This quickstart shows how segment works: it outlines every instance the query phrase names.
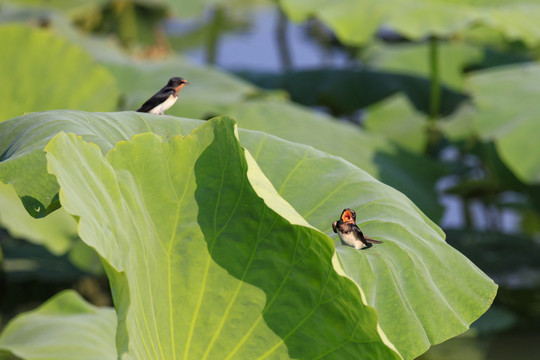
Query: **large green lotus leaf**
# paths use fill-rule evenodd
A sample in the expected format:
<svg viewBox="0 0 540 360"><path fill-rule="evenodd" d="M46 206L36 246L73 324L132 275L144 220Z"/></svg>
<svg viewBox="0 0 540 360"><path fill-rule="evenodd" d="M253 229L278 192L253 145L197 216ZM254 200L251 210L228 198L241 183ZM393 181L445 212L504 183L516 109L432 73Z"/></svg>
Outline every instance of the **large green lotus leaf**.
<svg viewBox="0 0 540 360"><path fill-rule="evenodd" d="M540 66L535 64L529 65L511 66L478 72L469 78L470 87L474 97L477 109L476 118L476 126L478 134L483 140L494 140L499 154L508 167L523 181L527 183L540 183L540 150L537 135L540 131L540 123L539 118L540 106L537 100L540 93Z"/></svg>
<svg viewBox="0 0 540 360"><path fill-rule="evenodd" d="M18 316L7 324L0 336L0 349L26 360L50 360L67 359L96 360L117 359L116 350L114 341L117 321L114 310L110 308L98 308L88 303L79 295L70 289L55 296L36 309Z"/></svg>
<svg viewBox="0 0 540 360"><path fill-rule="evenodd" d="M56 211L46 218L36 219L29 215L20 200L12 186L0 183L0 223L3 228L7 229L12 237L17 238L22 238L33 243L43 245L54 254L61 255L68 251L77 237L77 222L61 208Z"/></svg>
<svg viewBox="0 0 540 360"><path fill-rule="evenodd" d="M67 42L60 37L55 36L46 30L33 29L20 25L5 25L0 27L0 46L3 51L0 60L0 78L2 82L0 89L0 121L4 120L30 112L64 108L97 111L111 111L116 108L118 97L115 81L109 72L102 66L95 63L92 58L77 46Z"/></svg>
<svg viewBox="0 0 540 360"><path fill-rule="evenodd" d="M430 78L429 47L428 43L422 43L412 44L408 43L403 44L385 45L379 44L369 49L368 54L364 55L370 65L377 69L390 72L415 75ZM440 78L443 84L459 91L462 91L464 84L464 68L474 63L481 61L483 56L483 49L458 42L444 42L439 47L439 66Z"/></svg>
<svg viewBox="0 0 540 360"><path fill-rule="evenodd" d="M384 260L374 265L381 267L365 272L368 284L378 283L377 288L370 287L370 292L366 293L367 301L377 309L382 327L401 353L418 354L425 350L430 342L442 341L447 334L461 332L488 307L495 291L495 285L469 262L444 243L442 232L431 222L402 194L380 183L341 158L333 157L309 147L284 141L266 134L240 129L241 143L254 154L258 163L279 192L312 226L329 233L331 222L337 218L344 207L354 207L359 213L360 226L370 228L368 235L380 234L386 243L366 251L357 252L357 256ZM128 138L136 132L153 130L167 139L174 132L185 135L202 121L135 113L95 114L72 111L58 111L26 116L16 120L22 126L38 128L47 124L50 119L62 119L53 126L40 134L48 139L64 127L68 131L81 131L77 123L87 124L83 137L101 146L103 152L110 151L115 138ZM18 143L17 162L33 152L41 154L43 145L34 147L38 140L32 137L27 144ZM435 320L444 331L418 328L417 318L429 324ZM88 131L95 127L96 134L107 134L113 129L115 136L105 135L107 142ZM442 311L425 318L427 310L440 307ZM348 275L361 281L358 268ZM455 303L468 298L466 310ZM455 315L466 320L465 324L455 324ZM423 288L419 293L408 293L404 290ZM11 120L0 125L0 129L15 122ZM451 266L456 270L440 273ZM423 293L442 298L423 297ZM432 270L435 277L429 281ZM344 248L345 254L352 249ZM45 179L42 173L38 178ZM475 285L469 288L470 281Z"/></svg>
<svg viewBox="0 0 540 360"><path fill-rule="evenodd" d="M347 275L354 279L366 294L368 303L377 310L382 329L404 358L414 358L423 352L432 344L439 343L466 330L471 323L487 310L496 293L496 285L467 259L444 241L444 233L424 215L404 195L389 187L383 186L370 176L358 170L355 166L336 157L331 157L311 148L289 150L286 157L276 139L260 132L257 137L241 137L243 145L250 149L261 168L280 194L312 225L322 231L333 235L330 224L338 218L343 208L350 207L357 211L358 224L366 234L385 242L365 251L358 251L350 247L337 245L337 256ZM320 174L316 169L326 169Z"/></svg>
<svg viewBox="0 0 540 360"><path fill-rule="evenodd" d="M377 328L377 316L374 310L363 303L362 296L356 284L334 270L332 260L335 248L328 237L307 225L276 193L254 162L244 157L244 152L236 138L234 121L227 118L216 118L205 123L186 137L175 137L166 142L156 135L149 133L137 135L129 142L120 142L104 159L98 146L86 143L74 134L59 133L46 148L49 169L57 178L61 187L61 202L68 212L80 217L79 231L82 239L95 248L110 265L109 271L119 319L119 352L138 359L212 358L223 359L283 358L289 356L300 359L361 357L367 359L399 359L398 355L382 340ZM286 218L275 212L267 203L277 208ZM260 198L252 184L266 197Z"/></svg>
<svg viewBox="0 0 540 360"><path fill-rule="evenodd" d="M389 0L385 1L371 0L339 0L335 1L311 0L280 0L280 3L289 17L296 21L302 21L311 16L317 16L334 31L341 41L353 45L362 45L368 41L381 25L388 25L394 30L412 39L420 39L430 35L436 35L444 37L462 33L473 26L483 26L499 30L507 39L520 40L531 46L538 43L540 31L537 25L540 18L540 4L532 0L484 0L475 2L464 0Z"/></svg>
<svg viewBox="0 0 540 360"><path fill-rule="evenodd" d="M177 103L166 112L172 115L195 118L204 118L223 113L227 105L241 101L259 91L256 87L227 73L211 68L206 68L192 65L177 56L168 60L152 62L129 61L109 62L104 63L111 71L117 79L120 89L124 94L125 103L124 108L128 110L135 110L156 92L167 83L168 79L173 76L180 76L189 81L190 85L181 90Z"/></svg>
<svg viewBox="0 0 540 360"><path fill-rule="evenodd" d="M233 106L228 113L238 121L240 127L265 132L293 142L309 145L333 155L340 156L373 175L383 182L405 193L425 212L433 219L439 219L442 215L442 208L437 200L434 184L443 173L442 168L436 163L415 153L394 147L379 134L362 131L359 127L349 123L341 122L336 119L309 111L302 107L288 103L273 101L251 101ZM422 137L422 131L419 121L423 120L417 115L413 121L417 127L410 129L418 131L412 137ZM409 109L409 114L401 113L397 121L403 121L402 117L411 114ZM381 112L375 111L375 116L380 117Z"/></svg>

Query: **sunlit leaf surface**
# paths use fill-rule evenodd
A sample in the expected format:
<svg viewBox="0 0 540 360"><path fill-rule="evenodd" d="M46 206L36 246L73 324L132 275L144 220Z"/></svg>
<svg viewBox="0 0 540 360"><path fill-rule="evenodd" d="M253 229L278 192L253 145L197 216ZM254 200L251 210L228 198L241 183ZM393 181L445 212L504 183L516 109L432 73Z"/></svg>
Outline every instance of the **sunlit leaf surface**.
<svg viewBox="0 0 540 360"><path fill-rule="evenodd" d="M213 358L252 359L261 357L311 359L317 358L340 359L354 356L369 359L395 359L399 358L379 337L376 312L364 304L356 284L336 272L332 266L333 244L325 235L310 227L294 225L267 206L251 186L251 180L260 185L266 181L254 163L248 163L235 136L232 119L223 118L207 122L185 138L175 137L164 143L156 134L139 134L129 142L120 142L104 159L97 145L87 144L74 135L59 134L46 148L49 167L61 184L61 202L68 211L81 217L80 234L85 241L96 248L108 263L119 319L120 352L139 359ZM269 203L275 195L264 191Z"/></svg>
<svg viewBox="0 0 540 360"><path fill-rule="evenodd" d="M331 224L346 206L357 210L359 226L369 235L385 242L364 252L338 245L336 269L342 268L361 288L368 303L376 309L382 329L403 356L409 359L425 351L430 344L440 342L461 332L489 307L495 293L496 286L469 261L444 242L444 234L401 193L379 182L352 164L304 145L296 144L259 132L239 130L241 144L251 151L258 164L281 196L311 225L332 235ZM33 127L41 142L36 137L19 144L13 154L41 154L33 161L45 162L42 150L48 140L61 129L78 132L86 140L99 145L103 153L108 152L118 140L126 140L136 133L150 130L161 135L164 142L172 141L170 146L151 135L138 135L131 144L122 142L104 160L96 146L83 145L84 153L91 152L92 168L99 166L95 176L83 176L87 170L76 171L72 181L78 182L66 197L73 207L93 206L91 218L107 218L84 225L81 229L98 235L87 235L87 241L99 242L107 251L106 257L117 270L128 268L124 258L116 259L111 253L125 250L125 246L114 250L118 243L106 240L119 237L124 245L126 241L137 241L135 248L153 246L155 241L170 244L169 237L174 228L187 240L201 227L204 234L206 221L221 223L216 214L237 214L226 207L206 208L220 192L215 192L212 201L197 202L197 196L186 190L185 194L196 198L187 211L185 221L192 219L189 224L180 223L175 227L173 219L179 208L176 204L185 192L175 195L174 184L186 184L199 178L203 159L191 166L198 171L190 172L195 179L188 179L172 167L191 163L178 153L181 140L173 138L173 134L187 135L203 121L129 112L112 114L59 111L25 116L16 120L20 127ZM220 252L212 253L212 264L227 269L233 276L238 272L229 266L232 258L217 256L230 250L225 246ZM116 192L96 200L83 199L89 191L101 193L106 190ZM156 263L159 268L169 263L153 259L140 269L132 269L137 273ZM109 274L117 284L125 281L124 276L111 268ZM212 167L220 169L220 153L204 152L213 156ZM214 182L212 175L206 181L197 182L197 189L202 189ZM61 119L56 128L46 126L48 118ZM158 256L160 251L149 249L138 256ZM36 174L38 180L54 184L54 178ZM229 142L216 142L225 149L237 140L231 138ZM62 151L57 156L77 156L73 151ZM68 173L80 165L75 164L61 176L68 181ZM196 152L182 151L193 162ZM264 198L268 205L279 196L273 195ZM15 163L25 160L25 156L7 159ZM171 174L170 180L159 177L164 171ZM109 177L109 181L98 187L92 182L106 182L102 177ZM185 241L175 242L176 246L191 246ZM127 346L126 337L120 336L119 343ZM260 209L250 211L257 220ZM113 227L111 221L124 224L119 228ZM198 250L203 254L209 250L199 245ZM198 135L185 137L194 143ZM231 195L237 185L230 183ZM164 211L164 206L172 206L174 210ZM14 142L14 138L5 142L7 147ZM320 240L324 245L329 240L323 236ZM118 209L117 201L122 201L125 205ZM85 187L85 191L75 190L79 185ZM148 244L145 239L159 237ZM3 126L11 126L16 121L9 121ZM198 143L201 157L204 146ZM250 184L259 184L251 176ZM16 180L16 172L11 172L11 178ZM225 203L233 201L227 194ZM121 318L130 315L120 311ZM140 187L149 190L138 193ZM131 287L118 292L132 291ZM39 132L39 124L46 128ZM271 327L278 337L282 335ZM237 204L250 204L247 200ZM190 214L198 212L196 219ZM266 179L261 174L256 179ZM6 169L0 167L0 175Z"/></svg>

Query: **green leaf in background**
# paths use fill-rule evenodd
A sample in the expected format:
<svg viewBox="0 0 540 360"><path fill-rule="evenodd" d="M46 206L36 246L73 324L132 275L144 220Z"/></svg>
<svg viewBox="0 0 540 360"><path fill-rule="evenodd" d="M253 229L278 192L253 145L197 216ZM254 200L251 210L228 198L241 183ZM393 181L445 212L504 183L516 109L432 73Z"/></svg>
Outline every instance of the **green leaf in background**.
<svg viewBox="0 0 540 360"><path fill-rule="evenodd" d="M80 234L85 241L94 246L111 266L113 292L120 317L119 338L130 340L120 342L120 352L136 358L230 358L244 359L262 357L311 359L320 357L340 359L353 356L369 359L396 359L400 358L383 341L378 333L376 312L364 304L357 285L335 271L332 264L333 246L327 237L314 229L288 222L304 222L298 217L283 218L264 202L276 204L271 188L261 187L266 200L261 199L249 183L269 184L254 162L247 161L234 133L234 121L224 118L208 121L186 137L177 137L164 144L156 134L139 134L129 142L120 142L104 159L98 146L85 143L74 135L58 134L46 148L49 168L60 182L62 203L70 213L81 217ZM282 201L277 211L289 214L292 210Z"/></svg>
<svg viewBox="0 0 540 360"><path fill-rule="evenodd" d="M387 45L377 44L370 48L362 57L365 57L369 65L382 71L420 76L426 78L430 78L429 47L427 43L420 43L414 44L406 43L402 44ZM483 56L483 52L481 48L458 42L444 42L438 47L439 55L440 77L443 84L457 91L463 91L465 75L463 70L468 66L480 62Z"/></svg>
<svg viewBox="0 0 540 360"><path fill-rule="evenodd" d="M245 81L217 68L193 65L186 59L179 56L172 56L165 60L146 61L136 60L124 53L114 42L109 39L84 36L61 15L54 13L47 13L46 17L57 36L84 48L98 62L107 68L107 73L113 76L116 82L122 101L121 108L127 110L136 110L145 101L157 91L164 86L171 76L180 76L185 78L192 84L182 90L178 102L168 112L169 114L194 118L207 118L222 114L230 104L243 101L247 98L260 94L261 90ZM7 14L0 13L0 21L4 15L5 21L30 21L41 13L27 12L17 7ZM42 98L48 102L45 109L63 108L77 109L81 107L51 103L50 99ZM95 108L84 108L84 110L105 111L116 110L116 107L104 108L100 106ZM118 94L114 94L114 106L118 103ZM23 112L12 114L11 117L21 115ZM40 109L31 109L26 112L37 111ZM100 89L99 94L107 93ZM61 61L56 58L53 62Z"/></svg>
<svg viewBox="0 0 540 360"><path fill-rule="evenodd" d="M61 255L68 251L77 237L77 224L76 220L62 209L59 209L49 216L41 219L36 219L29 215L22 204L13 187L0 183L0 224L9 231L12 237L17 238L23 238L33 243L43 245L54 254Z"/></svg>
<svg viewBox="0 0 540 360"><path fill-rule="evenodd" d="M476 137L475 115L476 111L474 107L471 103L466 103L460 107L457 111L448 117L437 120L437 127L446 137L452 141L460 141L474 137Z"/></svg>
<svg viewBox="0 0 540 360"><path fill-rule="evenodd" d="M422 154L425 149L427 139L425 115L418 113L410 104L404 96L400 95L396 95L386 100L375 105L368 110L366 117L363 122L365 128L369 134L375 134L383 136L413 153Z"/></svg>
<svg viewBox="0 0 540 360"><path fill-rule="evenodd" d="M53 360L64 359L95 360L117 359L116 348L114 342L116 327L116 317L113 309L107 308L98 308L89 304L79 295L73 291L67 290L55 296L35 310L19 315L6 326L0 336L0 349L26 360Z"/></svg>
<svg viewBox="0 0 540 360"><path fill-rule="evenodd" d="M471 75L468 81L475 100L477 110L475 122L478 135L485 140L493 140L502 159L513 172L525 183L540 184L540 150L537 135L540 131L540 123L539 118L540 106L537 100L540 90L540 66L532 64L530 65L510 66L478 72Z"/></svg>
<svg viewBox="0 0 540 360"><path fill-rule="evenodd" d="M3 54L0 60L0 78L2 82L0 89L0 121L31 112L65 108L73 109L110 111L116 108L118 95L114 78L104 67L95 63L92 58L77 46L67 42L60 37L55 36L46 30L38 30L19 25L5 25L0 27L0 46L3 50Z"/></svg>
<svg viewBox="0 0 540 360"><path fill-rule="evenodd" d="M540 18L540 4L533 0L483 0L479 1L447 0L341 0L337 1L289 0L279 0L288 17L296 21L302 21L312 16L318 17L333 30L341 41L350 45L362 45L369 41L382 25L386 25L403 36L416 40L432 35L446 37L462 33L474 26L495 29L504 35L507 39L522 41L532 47L539 43L540 31L537 25Z"/></svg>
<svg viewBox="0 0 540 360"><path fill-rule="evenodd" d="M337 36L342 42L354 45L361 45L369 41L377 30L386 17L391 5L388 1L337 0L339 1L311 0L278 0L287 16L294 21L299 22L304 21L311 17L316 17L320 19L335 32Z"/></svg>

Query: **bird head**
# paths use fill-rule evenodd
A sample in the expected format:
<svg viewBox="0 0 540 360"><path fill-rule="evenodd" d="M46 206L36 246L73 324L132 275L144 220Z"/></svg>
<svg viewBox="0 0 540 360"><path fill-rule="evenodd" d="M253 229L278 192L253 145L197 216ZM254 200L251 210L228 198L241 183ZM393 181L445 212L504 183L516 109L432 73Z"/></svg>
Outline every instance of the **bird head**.
<svg viewBox="0 0 540 360"><path fill-rule="evenodd" d="M354 210L347 208L345 209L344 209L341 215L341 219L343 222L350 223L355 223L356 219L356 213Z"/></svg>
<svg viewBox="0 0 540 360"><path fill-rule="evenodd" d="M167 87L172 87L176 89L177 91L181 88L186 85L190 85L188 84L190 83L183 78L179 77L174 77L170 78L167 84Z"/></svg>

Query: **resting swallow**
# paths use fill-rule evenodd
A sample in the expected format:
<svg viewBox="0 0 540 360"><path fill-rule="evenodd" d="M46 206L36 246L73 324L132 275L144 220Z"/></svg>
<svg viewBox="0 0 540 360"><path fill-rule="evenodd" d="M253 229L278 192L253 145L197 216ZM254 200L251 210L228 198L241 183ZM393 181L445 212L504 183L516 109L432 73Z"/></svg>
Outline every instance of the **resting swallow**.
<svg viewBox="0 0 540 360"><path fill-rule="evenodd" d="M371 247L373 243L379 244L383 242L366 236L361 231L356 224L356 211L346 208L342 213L340 219L332 224L333 231L338 234L342 244L345 244L353 247L356 249L366 249Z"/></svg>
<svg viewBox="0 0 540 360"><path fill-rule="evenodd" d="M186 80L180 77L172 77L165 86L161 89L142 105L136 112L145 112L159 115L163 115L165 111L169 109L177 100L179 91L184 86L190 84Z"/></svg>

